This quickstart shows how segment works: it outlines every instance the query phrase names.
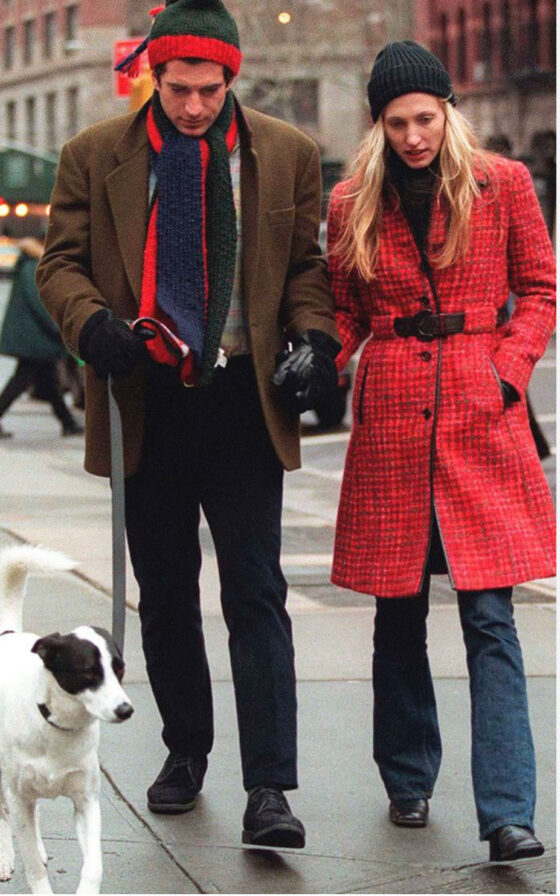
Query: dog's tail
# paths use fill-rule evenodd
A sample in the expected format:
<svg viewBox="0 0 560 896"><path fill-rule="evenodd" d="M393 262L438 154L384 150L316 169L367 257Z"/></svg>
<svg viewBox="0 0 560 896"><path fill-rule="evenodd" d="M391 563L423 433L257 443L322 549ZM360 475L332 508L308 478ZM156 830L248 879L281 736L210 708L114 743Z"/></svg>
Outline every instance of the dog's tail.
<svg viewBox="0 0 560 896"><path fill-rule="evenodd" d="M26 581L29 573L34 572L67 571L75 567L75 562L62 553L37 546L27 545L22 544L4 549L0 552L0 633L7 630L14 631L22 631L23 601Z"/></svg>

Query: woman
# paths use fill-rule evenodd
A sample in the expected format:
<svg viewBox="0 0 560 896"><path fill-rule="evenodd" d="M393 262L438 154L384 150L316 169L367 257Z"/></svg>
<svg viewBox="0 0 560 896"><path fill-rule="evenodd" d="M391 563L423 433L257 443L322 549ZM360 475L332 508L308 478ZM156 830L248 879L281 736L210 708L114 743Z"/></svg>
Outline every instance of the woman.
<svg viewBox="0 0 560 896"><path fill-rule="evenodd" d="M527 170L520 164L480 150L465 119L456 110L449 74L435 56L411 40L385 46L374 63L368 93L374 126L358 150L350 178L333 189L328 218L329 263L342 348L336 362L341 370L366 337L355 381L352 434L347 456L338 517L332 582L376 597L373 672L374 704L374 755L390 800L390 818L396 825L424 827L441 757L441 744L426 645L426 627L430 574L447 571L457 595L470 679L472 710L472 774L481 840L490 840L490 859L509 860L542 854L544 847L534 835L535 764L522 659L513 619L512 585L554 573L554 510L529 429L524 395L534 364L544 351L554 325L554 260L549 238ZM511 291L518 297L510 323L502 308Z"/></svg>
<svg viewBox="0 0 560 896"><path fill-rule="evenodd" d="M13 282L0 334L0 354L17 358L17 367L0 394L0 420L18 397L34 384L40 388L41 394L50 403L53 413L61 423L61 432L64 437L83 433L83 427L74 417L65 402L58 380L57 362L67 357L67 353L62 343L56 326L41 303L35 282L35 271L44 247L44 240L27 237L19 241L20 255L16 265ZM13 434L3 428L0 422L0 438L9 438Z"/></svg>

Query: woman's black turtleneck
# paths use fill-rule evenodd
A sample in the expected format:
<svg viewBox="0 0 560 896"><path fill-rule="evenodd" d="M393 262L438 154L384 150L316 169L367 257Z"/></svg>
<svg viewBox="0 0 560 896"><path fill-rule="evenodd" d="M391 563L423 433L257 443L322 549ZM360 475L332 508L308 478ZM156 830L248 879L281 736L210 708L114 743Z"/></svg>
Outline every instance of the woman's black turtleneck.
<svg viewBox="0 0 560 896"><path fill-rule="evenodd" d="M388 163L388 175L391 183L398 193L404 212L416 242L421 253L425 252L433 198L439 179L439 154L434 160L430 166L419 169L411 169L391 148L389 152Z"/></svg>

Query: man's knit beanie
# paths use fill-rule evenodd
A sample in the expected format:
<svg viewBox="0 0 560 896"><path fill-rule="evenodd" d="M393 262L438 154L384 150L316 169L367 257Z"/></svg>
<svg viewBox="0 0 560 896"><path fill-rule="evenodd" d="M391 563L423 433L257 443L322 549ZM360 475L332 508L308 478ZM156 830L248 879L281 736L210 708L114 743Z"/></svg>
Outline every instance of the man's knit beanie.
<svg viewBox="0 0 560 896"><path fill-rule="evenodd" d="M228 67L236 76L240 68L242 56L239 46L239 36L235 21L221 0L166 0L165 6L155 7L149 14L155 17L150 33L143 43L129 56L117 64L116 69L134 76L137 68L137 57L147 48L150 67L154 69L158 65L180 58L195 57L218 63Z"/></svg>
<svg viewBox="0 0 560 896"><path fill-rule="evenodd" d="M166 6L156 16L151 30L148 51L150 67L182 57L196 57L219 63L228 67L234 74L238 73L241 61L238 30L234 19L220 0L166 0Z"/></svg>
<svg viewBox="0 0 560 896"><path fill-rule="evenodd" d="M371 73L367 89L372 118L375 123L383 109L390 101L402 95L418 92L431 94L449 100L454 106L456 102L449 74L439 59L419 44L411 40L404 40L387 44L377 55Z"/></svg>

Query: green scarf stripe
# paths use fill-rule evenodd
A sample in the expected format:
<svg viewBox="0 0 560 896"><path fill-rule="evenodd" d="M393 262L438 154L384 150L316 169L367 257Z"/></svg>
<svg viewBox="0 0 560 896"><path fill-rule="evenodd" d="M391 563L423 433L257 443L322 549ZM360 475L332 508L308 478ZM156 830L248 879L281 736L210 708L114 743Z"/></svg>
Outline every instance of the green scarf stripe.
<svg viewBox="0 0 560 896"><path fill-rule="evenodd" d="M234 116L234 103L231 91L228 91L225 104L213 127L205 134L210 150L210 157L206 185L207 194L206 198L207 262L209 289L209 299L207 323L200 381L201 386L207 384L212 375L231 302L236 255L237 234L236 217L231 179L229 155L225 141L225 137Z"/></svg>

